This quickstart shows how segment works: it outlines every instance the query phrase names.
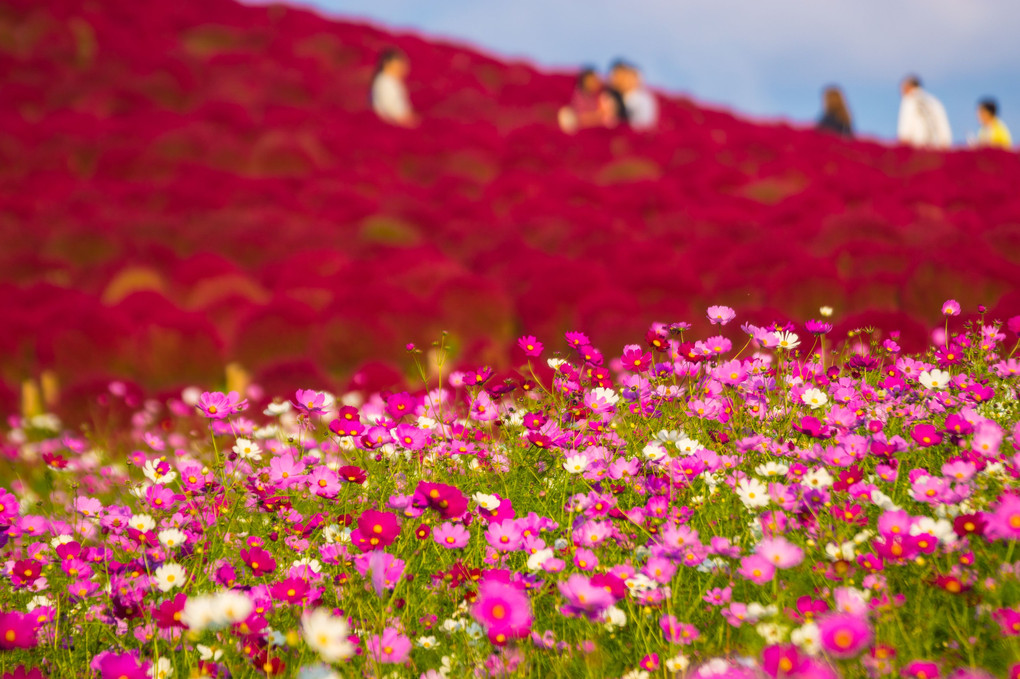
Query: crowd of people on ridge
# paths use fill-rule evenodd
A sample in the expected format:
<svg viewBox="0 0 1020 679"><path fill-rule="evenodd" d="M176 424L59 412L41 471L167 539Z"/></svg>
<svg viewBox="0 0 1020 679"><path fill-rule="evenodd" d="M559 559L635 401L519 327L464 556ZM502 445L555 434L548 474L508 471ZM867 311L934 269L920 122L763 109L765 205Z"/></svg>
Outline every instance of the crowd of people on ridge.
<svg viewBox="0 0 1020 679"><path fill-rule="evenodd" d="M584 128L625 126L642 131L652 130L658 125L659 107L655 94L645 86L639 69L628 61L618 60L611 64L604 80L594 67L584 67L578 75L574 92L568 105L558 110L558 122L563 132L572 133ZM901 143L919 148L948 149L952 144L952 133L947 113L941 102L924 89L920 77L909 74L901 83L901 98L896 137ZM399 126L412 127L418 123L405 86L410 64L407 54L392 48L381 52L371 88L371 107L382 120ZM1013 146L1010 132L999 116L998 102L987 97L978 103L977 114L981 130L968 141L971 146L1009 149ZM842 90L834 85L823 90L823 112L817 123L817 129L848 137L854 136L853 120Z"/></svg>

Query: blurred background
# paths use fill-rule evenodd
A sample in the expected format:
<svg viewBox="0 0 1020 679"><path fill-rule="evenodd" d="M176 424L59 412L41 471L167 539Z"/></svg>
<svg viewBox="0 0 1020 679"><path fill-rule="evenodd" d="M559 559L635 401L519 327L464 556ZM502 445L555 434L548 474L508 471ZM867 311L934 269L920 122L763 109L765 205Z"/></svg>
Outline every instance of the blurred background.
<svg viewBox="0 0 1020 679"><path fill-rule="evenodd" d="M625 56L642 66L650 83L755 117L812 122L819 112L819 92L826 84L839 83L846 93L861 134L894 140L901 77L917 72L947 107L958 143L977 128L975 105L979 97L997 95L1010 128L1020 129L1020 45L1020 4L1012 0L933 0L921 3L904 0L832 0L822 3L809 0L724 0L720 2L637 0L627 3L593 0L582 7L568 0L522 0L512 3L480 3L469 0L383 0L299 0L302 5L319 9L329 16L360 18L468 43L484 50L568 70L586 62L604 68L613 58Z"/></svg>
<svg viewBox="0 0 1020 679"><path fill-rule="evenodd" d="M1017 11L1007 2L953 3L848 3L722 3L727 12L661 2L616 6L524 2L481 10L462 2L324 3L321 11L282 5L242 5L229 0L6 0L0 11L0 406L15 408L28 381L52 407L70 412L117 379L149 393L195 384L209 388L255 380L272 395L297 388L387 387L408 375L407 342L427 346L446 330L456 363L510 370L520 359L509 347L524 332L554 344L564 330L585 330L608 355L642 336L650 322L690 321L704 334L706 306L728 303L746 320L803 322L831 305L838 332L869 324L901 331L905 348L926 342L944 299L955 296L971 313L982 303L994 318L1020 309L1020 162L1011 150L921 151L892 143L899 78L909 69L921 73L946 105L958 136L975 127L974 102L985 93L999 96L1007 122L1014 115L1016 43L1007 39ZM660 116L654 131L595 128L564 135L556 118L575 90L575 65L592 61L601 69L614 56L632 58L658 93ZM389 46L403 50L411 66L406 88L420 123L410 130L379 121L368 104L378 57ZM821 85L843 84L864 141L816 132Z"/></svg>

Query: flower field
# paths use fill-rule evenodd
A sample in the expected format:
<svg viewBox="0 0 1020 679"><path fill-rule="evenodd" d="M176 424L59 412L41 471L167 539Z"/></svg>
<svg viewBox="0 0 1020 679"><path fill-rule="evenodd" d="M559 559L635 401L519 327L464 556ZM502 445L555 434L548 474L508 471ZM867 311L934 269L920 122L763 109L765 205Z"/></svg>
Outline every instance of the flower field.
<svg viewBox="0 0 1020 679"><path fill-rule="evenodd" d="M870 327L837 337L826 319L754 326L723 305L710 307L698 332L688 323L657 324L618 354L602 354L581 331L541 339L524 335L513 348L514 370L449 370L444 336L429 355L408 344L405 358L421 377L411 391L328 393L300 388L271 400L252 387L244 394L189 389L166 399L140 399L121 383L112 383L85 427L66 430L52 413L8 417L2 437L8 487L0 492L4 577L0 595L0 677L426 677L913 677L1020 677L1020 530L1017 317L1002 322L979 312L964 323L959 303L944 303L945 329L927 350L911 354ZM716 333L740 325L739 343Z"/></svg>
<svg viewBox="0 0 1020 679"><path fill-rule="evenodd" d="M286 6L247 6L228 0L5 0L0 7L0 313L0 407L15 409L20 383L49 370L60 384L62 412L95 397L112 378L167 392L220 380L224 364L237 362L277 394L300 385L337 391L366 383L389 388L400 383L405 338L447 336L456 359L503 369L512 365L506 350L524 330L548 338L582 326L614 354L631 339L630 330L662 318L693 318L711 304L729 304L757 323L808 318L824 303L837 309L837 332L868 325L899 329L905 350L921 350L940 303L949 296L1004 317L1020 307L1020 157L1003 151L933 153L827 136L788 125L752 122L677 95L661 92L662 125L648 136L617 129L561 134L555 112L570 99L574 77L487 55L468 47L327 18ZM423 122L417 130L395 129L376 120L366 105L375 59L388 44L403 48L411 58L410 97ZM889 116L896 113L895 83L890 84Z"/></svg>

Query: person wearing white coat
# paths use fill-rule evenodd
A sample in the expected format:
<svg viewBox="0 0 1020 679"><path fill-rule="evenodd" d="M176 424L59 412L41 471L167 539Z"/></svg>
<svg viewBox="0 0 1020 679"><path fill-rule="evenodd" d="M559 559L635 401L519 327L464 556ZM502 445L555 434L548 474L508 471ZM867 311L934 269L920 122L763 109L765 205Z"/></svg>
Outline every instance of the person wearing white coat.
<svg viewBox="0 0 1020 679"><path fill-rule="evenodd" d="M909 75L902 83L902 97L898 125L898 139L902 143L917 147L940 149L949 148L952 142L951 128L945 108L939 100L923 89L919 77Z"/></svg>

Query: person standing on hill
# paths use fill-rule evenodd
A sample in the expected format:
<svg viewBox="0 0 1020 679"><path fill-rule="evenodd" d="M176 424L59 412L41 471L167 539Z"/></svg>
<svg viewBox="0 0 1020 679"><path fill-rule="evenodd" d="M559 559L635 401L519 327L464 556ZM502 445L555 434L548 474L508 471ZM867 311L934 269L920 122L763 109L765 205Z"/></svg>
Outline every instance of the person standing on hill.
<svg viewBox="0 0 1020 679"><path fill-rule="evenodd" d="M384 121L406 127L413 127L417 122L406 90L406 80L409 70L409 60L403 52L391 48L384 51L380 56L371 89L371 103L373 111Z"/></svg>
<svg viewBox="0 0 1020 679"><path fill-rule="evenodd" d="M922 88L921 79L914 75L904 78L901 87L902 97L898 125L898 138L900 142L917 147L945 149L951 145L952 137L949 121L944 107L941 102Z"/></svg>
<svg viewBox="0 0 1020 679"><path fill-rule="evenodd" d="M980 101L978 105L977 115L981 125L976 142L976 146L999 148L1009 150L1012 146L1012 140L1010 132L1006 125L998 116L998 103L993 99L987 98Z"/></svg>
<svg viewBox="0 0 1020 679"><path fill-rule="evenodd" d="M832 132L845 137L853 137L852 119L843 94L839 87L831 86L825 89L823 93L823 102L824 108L822 117L818 120L817 129Z"/></svg>
<svg viewBox="0 0 1020 679"><path fill-rule="evenodd" d="M622 100L626 121L634 130L648 130L654 128L658 122L658 103L653 93L644 86L639 70L634 66L619 59L611 65L609 79L610 85L620 96Z"/></svg>

